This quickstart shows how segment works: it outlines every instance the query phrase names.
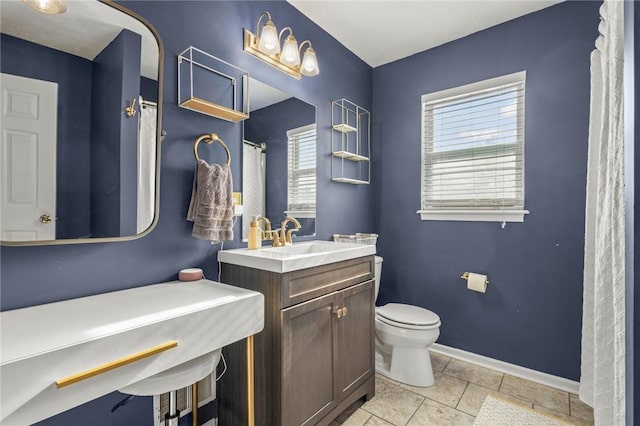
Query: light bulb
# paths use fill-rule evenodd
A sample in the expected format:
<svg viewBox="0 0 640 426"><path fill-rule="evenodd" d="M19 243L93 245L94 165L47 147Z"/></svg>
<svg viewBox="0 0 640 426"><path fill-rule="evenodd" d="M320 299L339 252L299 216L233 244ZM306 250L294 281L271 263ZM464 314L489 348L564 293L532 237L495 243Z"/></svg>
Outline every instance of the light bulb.
<svg viewBox="0 0 640 426"><path fill-rule="evenodd" d="M294 36L290 34L286 39L284 44L280 58L280 62L286 65L291 66L298 66L300 63L300 58L299 54L297 41Z"/></svg>
<svg viewBox="0 0 640 426"><path fill-rule="evenodd" d="M316 55L314 50L311 46L305 50L302 62L300 73L307 76L314 76L319 74L319 68Z"/></svg>
<svg viewBox="0 0 640 426"><path fill-rule="evenodd" d="M63 0L21 0L25 3L30 7L40 12L48 14L61 14L66 11L66 7L63 2Z"/></svg>
<svg viewBox="0 0 640 426"><path fill-rule="evenodd" d="M274 23L270 20L268 20L262 29L262 32L259 39L258 50L264 53L269 55L276 54L280 52L280 48L278 35L277 30Z"/></svg>

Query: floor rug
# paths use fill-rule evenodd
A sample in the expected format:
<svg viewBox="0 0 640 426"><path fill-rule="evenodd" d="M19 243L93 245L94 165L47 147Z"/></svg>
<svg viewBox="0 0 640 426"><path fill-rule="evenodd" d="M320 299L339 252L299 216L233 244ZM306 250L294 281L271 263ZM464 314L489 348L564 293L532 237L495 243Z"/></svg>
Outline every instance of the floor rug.
<svg viewBox="0 0 640 426"><path fill-rule="evenodd" d="M575 423L569 422L544 413L539 412L527 407L489 395L487 396L475 421L473 426L569 426L567 425L575 426Z"/></svg>

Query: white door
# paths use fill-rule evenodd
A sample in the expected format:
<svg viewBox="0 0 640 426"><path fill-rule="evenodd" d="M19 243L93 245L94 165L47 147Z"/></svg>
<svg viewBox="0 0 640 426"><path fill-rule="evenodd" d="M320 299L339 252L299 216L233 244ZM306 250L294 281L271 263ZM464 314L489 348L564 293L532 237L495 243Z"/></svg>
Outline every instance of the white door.
<svg viewBox="0 0 640 426"><path fill-rule="evenodd" d="M58 85L54 83L10 75L2 73L0 82L2 98L0 180L1 201L0 218L0 238L5 241L50 240L55 240L56 184L57 95Z"/></svg>

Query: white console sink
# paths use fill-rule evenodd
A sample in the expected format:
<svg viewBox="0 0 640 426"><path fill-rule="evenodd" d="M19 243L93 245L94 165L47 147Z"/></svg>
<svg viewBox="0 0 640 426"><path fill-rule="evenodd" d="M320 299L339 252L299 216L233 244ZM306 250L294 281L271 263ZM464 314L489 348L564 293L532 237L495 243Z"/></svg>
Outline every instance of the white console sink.
<svg viewBox="0 0 640 426"><path fill-rule="evenodd" d="M0 312L0 389L0 424L6 426L31 424L116 390L139 395L160 393L186 386L209 374L215 367L222 347L260 332L264 324L264 298L261 293L206 280L190 282L170 282L9 311ZM90 374L100 369L100 374Z"/></svg>
<svg viewBox="0 0 640 426"><path fill-rule="evenodd" d="M218 260L221 262L281 273L298 270L375 254L376 250L375 245L354 244L325 241L311 241L282 247L264 247L256 250L242 249L222 250L218 252Z"/></svg>

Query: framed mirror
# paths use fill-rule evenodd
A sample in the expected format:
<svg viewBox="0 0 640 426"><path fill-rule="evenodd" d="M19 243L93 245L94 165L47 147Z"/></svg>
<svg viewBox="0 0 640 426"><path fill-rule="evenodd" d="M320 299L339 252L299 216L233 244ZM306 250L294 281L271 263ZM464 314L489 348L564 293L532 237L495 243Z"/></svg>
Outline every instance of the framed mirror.
<svg viewBox="0 0 640 426"><path fill-rule="evenodd" d="M162 73L162 46L157 33L146 21L119 5L108 1L91 0L65 3L66 10L59 14L42 13L20 0L4 0L0 3L2 122L0 181L0 239L4 245L38 245L117 241L135 238L149 232L157 222ZM49 0L42 0L33 4L47 4Z"/></svg>
<svg viewBox="0 0 640 426"><path fill-rule="evenodd" d="M273 87L254 79L249 78L249 100L250 118L244 121L243 168L243 201L242 234L243 240L248 238L248 230L253 216L263 215L271 221L273 229L278 229L286 216L293 216L301 223L301 228L294 236L315 236L316 214L316 107Z"/></svg>

